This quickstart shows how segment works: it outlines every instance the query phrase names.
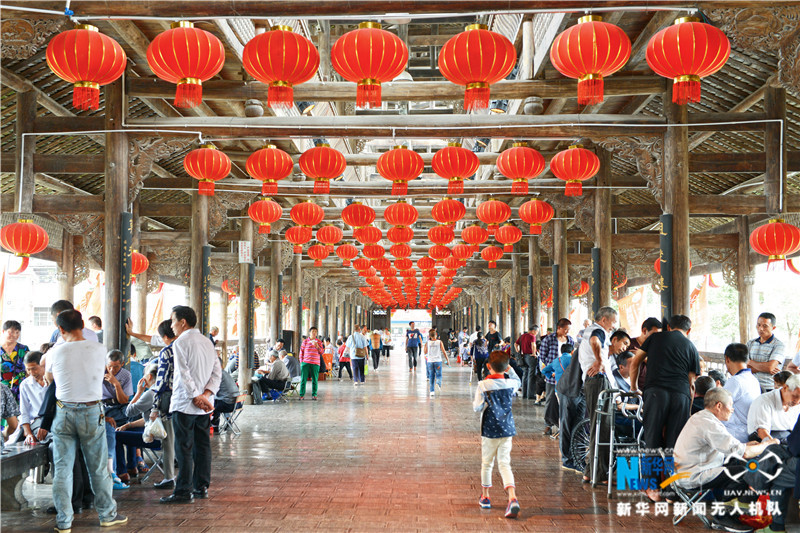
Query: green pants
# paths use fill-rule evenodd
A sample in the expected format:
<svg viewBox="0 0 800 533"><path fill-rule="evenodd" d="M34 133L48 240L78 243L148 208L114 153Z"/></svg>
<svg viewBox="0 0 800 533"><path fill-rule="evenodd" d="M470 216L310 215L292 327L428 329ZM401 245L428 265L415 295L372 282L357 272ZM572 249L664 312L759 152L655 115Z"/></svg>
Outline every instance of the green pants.
<svg viewBox="0 0 800 533"><path fill-rule="evenodd" d="M312 380L312 396L316 398L318 389L318 378L320 366L319 364L301 363L301 382L299 391L299 395L301 398L305 396L308 377L311 376Z"/></svg>

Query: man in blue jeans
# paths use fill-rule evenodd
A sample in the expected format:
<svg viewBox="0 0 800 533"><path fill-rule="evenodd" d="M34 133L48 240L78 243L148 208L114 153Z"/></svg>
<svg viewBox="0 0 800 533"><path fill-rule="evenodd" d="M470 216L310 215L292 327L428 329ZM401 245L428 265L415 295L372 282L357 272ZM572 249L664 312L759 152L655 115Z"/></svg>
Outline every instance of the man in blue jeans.
<svg viewBox="0 0 800 533"><path fill-rule="evenodd" d="M421 332L416 328L414 322L409 322L409 329L406 330L405 341L405 346L408 357L409 368L409 372L415 372L417 364L417 356L418 356L422 338Z"/></svg>
<svg viewBox="0 0 800 533"><path fill-rule="evenodd" d="M54 464L53 497L57 511L56 528L58 532L69 531L73 522L72 491L72 478L77 444L85 459L95 497L95 506L99 514L101 526L105 527L127 523L128 518L117 514L117 507L112 495L112 482L107 467L107 449L101 401L106 355L104 345L84 339L82 332L84 325L80 312L66 309L57 316L56 323L65 342L53 348L46 356L46 381L56 383L57 411L52 427Z"/></svg>

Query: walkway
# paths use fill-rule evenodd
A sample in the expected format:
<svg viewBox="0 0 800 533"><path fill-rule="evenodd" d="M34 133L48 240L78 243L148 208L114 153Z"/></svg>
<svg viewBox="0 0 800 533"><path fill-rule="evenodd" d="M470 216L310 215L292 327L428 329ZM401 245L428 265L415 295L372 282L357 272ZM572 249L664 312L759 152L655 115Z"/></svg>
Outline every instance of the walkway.
<svg viewBox="0 0 800 533"><path fill-rule="evenodd" d="M666 517L617 518L615 499L610 514L604 491L583 485L578 475L559 469L557 442L542 436L542 408L517 402L515 415L520 435L515 438L512 460L522 512L516 522L503 518L505 496L495 468L494 509L482 510L476 505L480 489L480 445L477 416L470 410L473 390L467 369L445 368L443 393L429 400L423 367L414 376L407 372L405 358L396 350L389 365L368 373L366 386L355 389L350 381L320 382L320 400L248 406L241 417L242 436L213 436L214 461L209 499L182 506L163 506L157 500L164 493L139 485L116 493L122 513L130 517L130 524L110 531L234 533L240 531L534 531L539 532L694 531L702 527L698 520L690 517L676 529ZM2 514L2 531L52 531L54 519L40 511ZM73 531L100 531L95 511L86 511L74 520Z"/></svg>

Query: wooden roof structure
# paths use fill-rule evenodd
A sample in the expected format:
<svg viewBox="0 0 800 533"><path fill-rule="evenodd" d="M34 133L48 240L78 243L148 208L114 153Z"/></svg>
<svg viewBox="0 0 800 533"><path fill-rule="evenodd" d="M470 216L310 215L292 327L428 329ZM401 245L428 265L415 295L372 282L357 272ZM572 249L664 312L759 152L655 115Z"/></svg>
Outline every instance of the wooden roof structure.
<svg viewBox="0 0 800 533"><path fill-rule="evenodd" d="M234 168L205 208L213 287L240 276L233 241L253 239L256 285L277 288L274 272L287 270L293 259L277 235L253 237L245 212L261 185L247 175L243 161L269 139L296 158L321 138L345 154L349 166L341 180L331 183L331 194L313 199L325 209L325 221L340 224L339 212L350 199L362 199L378 211L377 226L386 229L381 210L397 199L388 195L391 184L376 174L376 158L401 140L424 155L425 173L410 185L408 196L419 210L412 259L427 254L430 207L444 195L447 183L430 170L430 156L448 141L459 141L480 155L481 168L465 185L466 222L475 221L475 206L491 195L517 208L526 198L510 196L510 181L498 174L493 161L515 139L524 139L547 156L579 140L599 153L606 169L584 185L584 196L569 199L549 169L530 184L532 192L555 205L557 216L540 237L525 237L492 273L478 255L469 261L453 284L466 289L455 305L468 307L483 299L495 302L514 295L517 304L528 301L531 312L540 305L539 291L552 287L563 296L571 283L591 278L591 248L607 250L602 269L606 278L615 271L638 283L658 283L652 266L659 253L658 221L677 194L688 207L687 229L695 272L722 268L726 281L742 289L753 263L762 259L748 252L746 234L770 215L800 213L800 53L800 27L795 22L796 3L648 1L645 8L631 1L584 2L506 1L499 9L475 0L351 2L328 0L318 2L122 1L75 0L69 5L76 20L90 22L123 46L129 63L119 88L103 90L98 111L78 111L71 107L71 85L55 76L46 65L45 52L49 38L71 26L62 2L7 0L1 13L0 173L3 225L15 218L25 165L34 178L30 209L51 234L51 247L41 255L62 262L71 246L77 282L91 267L103 268L108 214L117 195L108 189L108 151L117 149L128 160L122 210L133 212L135 240L151 259L150 286L160 278L190 284L197 220L196 182L183 171L183 157L198 145L198 131L232 158ZM725 68L703 80L701 101L684 110L687 127L667 127L682 121L668 100L671 83L652 72L644 59L648 39L690 9L727 34L733 49ZM589 8L601 9L605 20L623 28L634 48L625 68L605 80L605 101L589 107L576 103L576 82L562 77L549 62L551 41ZM470 114L463 112L462 88L443 79L436 62L441 46L470 23L483 23L509 38L517 47L518 63L510 78L492 86L492 107L500 113ZM354 84L343 81L330 64L330 45L362 20L380 20L409 45L408 79L384 84L381 110L356 109ZM146 61L147 45L174 20L187 18L220 38L226 49L225 66L217 77L203 85L203 104L186 110L172 105L173 86L155 78ZM321 67L311 82L295 87L295 107L275 111L265 105L266 87L248 77L241 62L243 47L261 27L284 24L311 39L321 52ZM322 269L304 268L308 275L292 289L309 301L340 302L364 282L332 255ZM280 183L276 199L286 208L311 196L311 183L296 167L292 176ZM675 163L670 131L686 134L682 161ZM688 166L686 190L674 190L671 174L684 163ZM111 124L124 131L123 146L109 146ZM120 99L121 109L109 110L110 93ZM21 147L22 133L36 134L35 141ZM561 266L560 280L553 282L553 263ZM526 292L520 288L527 273L533 278Z"/></svg>

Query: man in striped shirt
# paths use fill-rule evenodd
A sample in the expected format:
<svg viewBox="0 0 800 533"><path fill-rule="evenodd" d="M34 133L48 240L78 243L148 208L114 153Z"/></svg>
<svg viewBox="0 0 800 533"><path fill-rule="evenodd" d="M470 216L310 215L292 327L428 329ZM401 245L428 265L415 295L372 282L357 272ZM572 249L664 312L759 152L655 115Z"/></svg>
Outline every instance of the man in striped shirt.
<svg viewBox="0 0 800 533"><path fill-rule="evenodd" d="M324 346L320 339L317 337L318 333L317 327L312 326L309 331L309 335L302 343L300 349L299 358L301 369L301 381L299 393L300 400L303 400L306 392L307 381L310 375L312 381L312 400L317 401L318 381L318 377L320 366L320 360L324 350Z"/></svg>

